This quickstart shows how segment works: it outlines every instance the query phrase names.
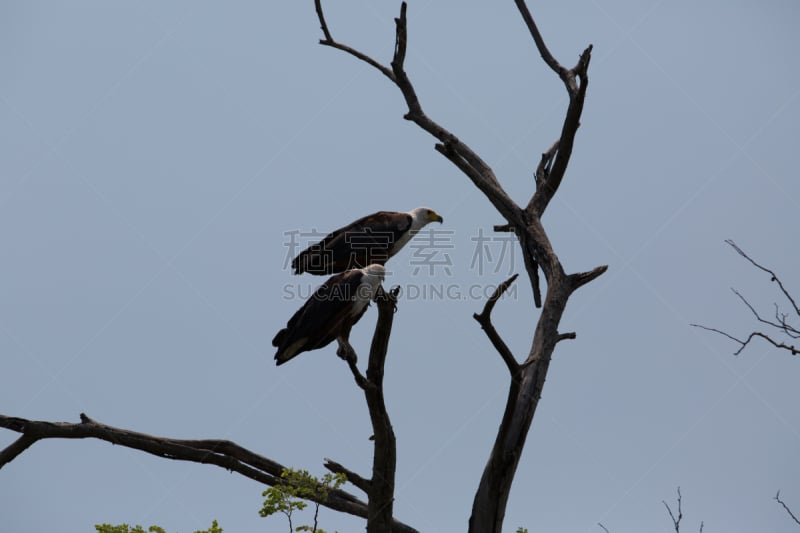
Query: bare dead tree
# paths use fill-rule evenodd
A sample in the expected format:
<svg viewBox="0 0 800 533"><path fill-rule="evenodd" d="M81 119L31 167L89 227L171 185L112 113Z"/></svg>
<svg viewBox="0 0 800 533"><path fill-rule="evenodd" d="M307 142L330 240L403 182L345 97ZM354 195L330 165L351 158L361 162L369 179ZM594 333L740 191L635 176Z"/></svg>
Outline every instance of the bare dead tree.
<svg viewBox="0 0 800 533"><path fill-rule="evenodd" d="M320 44L340 50L374 67L399 89L409 110L404 117L437 139L434 148L461 170L486 197L506 222L494 228L499 231L514 231L519 239L536 306L542 309L534 331L532 345L521 364L491 324L491 311L497 300L513 281L515 276L499 286L480 314L475 316L508 369L510 381L505 411L496 439L475 495L469 525L470 533L500 533L512 483L542 391L553 351L558 341L574 338L576 333L559 333L558 326L570 295L577 289L604 273L608 267L602 265L590 271L566 274L540 220L564 177L571 155L583 108L588 81L588 69L592 48L591 44L580 54L577 64L571 68L563 67L549 51L524 0L514 1L541 57L563 82L569 98L569 102L559 137L543 154L534 174L536 191L523 208L507 194L489 165L456 136L426 114L405 68L408 43L406 3L401 4L400 15L395 20L395 46L391 62L386 66L366 54L335 39L326 21L320 0L314 1L323 37ZM547 285L546 295L542 304L539 270L543 272Z"/></svg>
<svg viewBox="0 0 800 533"><path fill-rule="evenodd" d="M491 313L498 300L515 280L516 275L499 285L480 313L474 315L509 371L509 389L503 418L474 498L468 529L470 533L497 533L501 531L511 486L544 385L552 355L558 342L576 337L574 332L559 332L558 328L568 300L574 291L603 274L608 266L600 266L588 271L567 274L551 244L541 218L564 178L580 123L588 82L588 71L592 48L591 44L581 53L575 66L567 68L557 61L547 47L524 0L514 1L542 59L564 84L569 100L559 137L542 155L534 174L536 190L523 208L507 194L489 165L457 137L428 116L424 111L405 68L408 39L405 1L401 5L399 17L395 19L395 46L391 63L384 65L365 54L334 39L325 20L320 0L314 1L323 36L320 44L341 50L372 66L398 87L408 107L405 119L413 122L436 139L434 148L466 175L495 208L505 222L494 227L496 231L514 231L518 238L536 307L542 309L533 330L530 350L521 358L514 355L492 324ZM392 519L392 508L396 455L394 435L383 400L382 377L396 293L389 297L378 301L379 318L372 344L366 376L362 375L353 361L348 361L356 383L364 392L373 426L375 445L372 478L367 479L328 459L325 465L330 471L346 473L349 481L368 495L368 504L344 491L332 491L329 498L318 503L335 510L367 518L368 533L411 532L415 529ZM21 437L0 453L0 468L37 441L48 438L97 438L167 458L217 465L270 485L278 483L283 466L228 441L212 440L187 441L152 436L100 424L84 416L80 424L41 422L2 416L0 426L22 433ZM543 300L539 271L545 276L546 288Z"/></svg>
<svg viewBox="0 0 800 533"><path fill-rule="evenodd" d="M791 518L796 524L800 525L800 520L792 511L784 501L780 497L780 492L779 490L774 498L783 508L788 514Z"/></svg>
<svg viewBox="0 0 800 533"><path fill-rule="evenodd" d="M0 469L38 441L48 439L77 439L94 438L168 459L215 465L270 486L287 482L281 476L285 466L230 441L213 439L195 440L176 439L146 434L102 424L81 413L79 423L36 421L0 414L0 427L20 433L20 437L0 452ZM393 290L377 298L378 318L370 350L366 377L362 376L354 361L349 362L356 380L365 393L375 438L375 450L372 479L366 479L336 462L327 459L324 465L329 471L345 474L349 482L367 494L368 503L341 489L327 490L327 497L313 496L313 501L333 510L365 518L370 525L374 521L375 525L368 531L390 531L406 533L418 533L413 527L392 519L392 502L395 466L395 439L383 399L383 371L398 293Z"/></svg>
<svg viewBox="0 0 800 533"><path fill-rule="evenodd" d="M790 316L795 316L794 320L800 319L800 308L790 293L775 273L755 261L732 240L724 241L733 248L739 255L743 257L758 269L770 275L770 281L777 283L780 291L793 309L788 313L782 312L778 304L774 302L774 319L763 318L750 302L737 290L732 288L732 292L739 298L755 317L757 321L771 328L771 334L756 330L752 331L746 338L741 339L719 329L697 324L690 325L720 334L734 341L740 345L733 355L739 355L753 339L759 338L763 339L778 349L787 350L793 355L800 355L800 348L797 343L800 338L800 326L793 325L788 320ZM774 334L783 335L786 339L772 338Z"/></svg>

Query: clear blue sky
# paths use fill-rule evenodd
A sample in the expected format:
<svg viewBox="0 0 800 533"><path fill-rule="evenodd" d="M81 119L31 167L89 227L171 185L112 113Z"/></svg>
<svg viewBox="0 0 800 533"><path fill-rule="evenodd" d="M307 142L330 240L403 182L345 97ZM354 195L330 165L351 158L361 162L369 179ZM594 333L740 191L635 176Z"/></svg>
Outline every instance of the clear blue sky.
<svg viewBox="0 0 800 533"><path fill-rule="evenodd" d="M312 0L275 2L4 2L0 9L0 347L3 363L0 412L37 419L77 421L80 411L104 423L175 438L228 438L281 462L320 473L326 456L368 475L371 462L368 413L347 369L329 346L276 369L270 340L320 278L292 277L285 267L289 232L327 231L375 210L431 206L444 216L440 260L431 274L411 245L392 261L389 283L404 286L387 362L386 395L398 439L396 516L426 533L464 531L471 501L502 415L508 372L471 316L484 304L468 287L490 287L522 268L520 256L501 256L502 241L486 241L479 269L474 239L502 220L468 180L433 149L433 139L402 118L403 99L381 75L340 52L321 47ZM662 504L682 488L685 530L715 532L796 530L772 497L777 491L800 512L800 361L758 343L736 358L732 342L688 326L693 321L744 333L753 320L729 289L735 286L768 314L779 297L768 281L722 242L728 237L775 270L800 295L797 217L800 200L796 161L800 122L797 58L800 11L793 1L597 1L531 2L531 8L555 56L570 66L589 42L595 44L586 107L568 176L543 220L568 272L609 264L608 273L573 296L561 327L579 336L558 346L509 501L506 530L597 532L602 521L613 533L673 530ZM511 195L523 204L533 191L532 170L559 130L566 102L562 85L540 60L512 1L410 1L408 69L427 112L481 153ZM0 515L9 533L90 532L96 522L160 524L170 532L188 533L219 520L227 533L286 530L279 518L258 518L262 486L214 467L173 462L95 441L42 441L0 472ZM388 62L400 2L328 1L327 15L334 36ZM527 351L536 317L525 282L496 307L497 327L520 358ZM363 521L322 511L322 527L344 533L362 530ZM376 315L371 309L352 336L364 360ZM447 297L413 295L413 289L454 286ZM1 447L17 436L2 432Z"/></svg>

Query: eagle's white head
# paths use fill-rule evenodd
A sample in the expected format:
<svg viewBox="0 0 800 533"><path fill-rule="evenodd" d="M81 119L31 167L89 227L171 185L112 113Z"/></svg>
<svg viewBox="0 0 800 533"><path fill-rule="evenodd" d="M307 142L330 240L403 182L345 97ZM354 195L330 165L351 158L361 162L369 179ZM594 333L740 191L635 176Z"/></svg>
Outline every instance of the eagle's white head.
<svg viewBox="0 0 800 533"><path fill-rule="evenodd" d="M442 223L443 219L440 215L430 208L424 207L418 207L408 213L412 218L412 225L411 229L416 231L422 228L432 222L437 222Z"/></svg>
<svg viewBox="0 0 800 533"><path fill-rule="evenodd" d="M356 294L354 298L354 305L351 311L353 315L359 314L375 297L378 290L385 278L386 270L384 266L379 264L371 264L364 268L359 269L363 275L360 283L356 290Z"/></svg>
<svg viewBox="0 0 800 533"><path fill-rule="evenodd" d="M370 284L376 287L383 282L385 278L386 270L384 266L379 264L371 264L361 270L367 279Z"/></svg>

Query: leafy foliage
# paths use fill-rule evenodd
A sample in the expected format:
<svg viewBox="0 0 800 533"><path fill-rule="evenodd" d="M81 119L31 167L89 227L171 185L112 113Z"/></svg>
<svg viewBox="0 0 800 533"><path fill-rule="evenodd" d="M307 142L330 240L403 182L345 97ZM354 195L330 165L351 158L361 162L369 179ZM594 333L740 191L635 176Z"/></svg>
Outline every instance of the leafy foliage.
<svg viewBox="0 0 800 533"><path fill-rule="evenodd" d="M137 525L131 528L128 524L113 525L109 524L95 524L96 533L167 533L164 529L155 525L150 526L146 531L141 525ZM223 533L223 529L218 524L216 520L213 520L212 524L207 530L198 530L193 533Z"/></svg>
<svg viewBox="0 0 800 533"><path fill-rule="evenodd" d="M318 528L318 516L320 503L314 502L314 512L313 525L301 525L294 528L292 519L296 511L301 511L308 506L307 500L316 499L322 501L326 500L330 491L338 488L347 481L345 474L338 474L326 473L321 479L311 475L307 470L283 469L281 476L283 482L264 491L261 495L266 498L259 513L263 517L267 517L277 513L282 513L287 517L290 533L294 532L327 533L322 529Z"/></svg>

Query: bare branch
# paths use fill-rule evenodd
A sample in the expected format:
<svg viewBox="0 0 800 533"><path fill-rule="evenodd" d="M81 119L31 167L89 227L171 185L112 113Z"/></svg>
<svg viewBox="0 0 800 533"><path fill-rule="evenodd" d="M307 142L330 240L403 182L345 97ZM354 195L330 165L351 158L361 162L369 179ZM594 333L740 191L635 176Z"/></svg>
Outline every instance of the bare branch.
<svg viewBox="0 0 800 533"><path fill-rule="evenodd" d="M576 339L576 333L574 332L566 332L568 333L563 333L558 335L556 338L556 342L561 342L559 341L567 340Z"/></svg>
<svg viewBox="0 0 800 533"><path fill-rule="evenodd" d="M591 57L592 45L589 45L581 55L578 63L574 68L569 70L569 79L565 82L569 94L570 100L563 124L554 159L546 177L537 185L537 189L526 208L526 212L540 217L555 194L566 172L574 144L575 136L579 127L588 81L588 68ZM582 81L577 86L576 77Z"/></svg>
<svg viewBox="0 0 800 533"><path fill-rule="evenodd" d="M483 310L480 314L475 313L473 316L480 324L482 328L486 333L495 348L501 356L513 378L519 370L519 365L516 359L498 333L491 322L491 313L497 301L517 278L519 274L515 274L497 287L486 303Z"/></svg>
<svg viewBox="0 0 800 533"><path fill-rule="evenodd" d="M426 115L406 71L405 61L408 49L407 6L402 2L399 17L395 19L396 29L394 55L389 69L359 52L355 55L351 49L340 48L377 68L399 88L409 110L403 117L413 122L436 139L435 149L462 171L492 204L507 224L496 226L498 231L513 231L517 234L533 292L535 305L542 308L525 365L520 365L492 326L490 316L492 306L501 293L487 303L488 308L476 316L512 374L519 377L511 380L504 416L474 499L469 524L469 533L499 533L502 529L505 510L513 479L544 384L553 350L560 340L573 337L570 333L558 334L558 326L569 297L574 290L603 272L599 269L586 274L566 275L541 223L540 217L556 192L563 178L571 155L575 134L579 126L588 81L587 72L591 54L591 45L582 53L578 62L572 69L562 68L547 49L523 1L515 0L544 60L557 72L567 88L570 100L559 139L545 154L537 170L537 189L524 211L510 198L487 163L454 135ZM548 286L543 300L538 269L543 272ZM319 8L318 13L326 38L323 44L329 44L330 36ZM368 371L366 378L370 383L376 383ZM376 452L379 436L376 431Z"/></svg>
<svg viewBox="0 0 800 533"><path fill-rule="evenodd" d="M174 439L150 435L99 423L81 413L81 423L34 421L0 414L0 426L24 435L0 453L0 469L23 451L17 443L23 438L27 438L27 446L39 440L55 438L74 439L94 438L129 448L143 451L156 456L169 459L216 465L227 470L236 472L246 477L270 486L285 482L281 477L284 466L227 440L192 440ZM368 505L344 490L328 490L328 499L313 497L308 499L334 510L366 518L368 514ZM394 531L417 532L412 528L395 520L392 527Z"/></svg>
<svg viewBox="0 0 800 533"><path fill-rule="evenodd" d="M383 389L384 368L397 300L400 288L396 287L388 292L379 289L376 299L378 310L378 318L370 349L366 378L370 385L364 391L373 430L374 443L373 466L368 495L368 516L367 533L393 531L393 509L396 463L396 439L385 404Z"/></svg>
<svg viewBox="0 0 800 533"><path fill-rule="evenodd" d="M372 66L378 70L393 82L396 83L396 80L392 71L370 57L355 49L335 41L332 37L325 20L321 4L321 0L315 0L315 4L316 10L325 39L320 40L320 44L327 46L343 51Z"/></svg>
<svg viewBox="0 0 800 533"><path fill-rule="evenodd" d="M607 271L608 267L607 265L602 265L590 271L586 272L571 274L569 277L569 281L573 291L582 286L592 281Z"/></svg>
<svg viewBox="0 0 800 533"><path fill-rule="evenodd" d="M327 458L326 458L323 466L331 472L344 474L349 482L369 495L371 488L371 482L353 471L348 469L339 463Z"/></svg>
<svg viewBox="0 0 800 533"><path fill-rule="evenodd" d="M782 324L773 322L765 319L761 317L755 309L740 292L733 288L731 288L732 292L747 306L758 321L776 328L779 329L784 329L784 326Z"/></svg>
<svg viewBox="0 0 800 533"><path fill-rule="evenodd" d="M556 60L547 47L524 0L514 0L543 60L559 77L565 85L570 101L564 121L560 137L548 151L544 153L536 173L537 190L526 208L526 212L532 215L541 216L558 188L564 176L572 151L575 135L579 126L588 82L588 68L591 57L592 45L588 46L581 55L577 64L572 69L567 69Z"/></svg>
<svg viewBox="0 0 800 533"><path fill-rule="evenodd" d="M39 439L30 434L24 434L0 452L0 468L14 459Z"/></svg>
<svg viewBox="0 0 800 533"><path fill-rule="evenodd" d="M406 16L407 6L404 1L401 5L400 17L395 18L396 28L395 53L389 69L365 54L354 49L329 39L330 32L325 32L327 25L322 14L321 0L315 0L318 16L326 37L320 44L334 47L354 56L376 68L394 83L400 90L408 107L408 112L403 116L407 120L411 120L446 146L437 147L438 151L456 164L488 198L499 212L510 224L523 225L522 211L511 199L500 185L490 167L475 153L454 135L427 116L424 112L411 82L405 70L404 64L407 47L407 20ZM473 170L467 171L468 166Z"/></svg>
<svg viewBox="0 0 800 533"><path fill-rule="evenodd" d="M681 504L681 496L680 487L678 487L677 492L678 495L677 500L677 509L678 515L676 519L671 508L666 502L662 500L662 504L663 503L667 509L674 526L676 533L680 533L680 523L683 517L682 513Z"/></svg>
<svg viewBox="0 0 800 533"><path fill-rule="evenodd" d="M776 329L791 339L800 339L800 330L787 322L787 314L781 312L777 303L774 304L775 310L775 321L762 317L750 302L736 289L731 288L732 291L751 312L755 317L757 321ZM739 355L754 338L759 337L765 340L777 348L789 351L793 355L800 355L800 347L773 338L767 333L756 331L751 332L745 340L740 339L720 330L696 324L690 325L720 334L736 342L741 346L733 354ZM778 283L781 291L789 302L796 313L800 316L800 310L791 295L774 272L758 263L751 258L739 247L731 239L724 241L733 248L739 254L759 269L771 275L771 281Z"/></svg>
<svg viewBox="0 0 800 533"><path fill-rule="evenodd" d="M315 7L320 23L321 28L326 38L320 44L326 44L335 43L330 33L326 22L324 16L320 0L315 0Z"/></svg>
<svg viewBox="0 0 800 533"><path fill-rule="evenodd" d="M567 84L569 73L554 57L550 52L546 45L524 0L514 0L533 38L542 58L549 67Z"/></svg>
<svg viewBox="0 0 800 533"><path fill-rule="evenodd" d="M777 303L774 303L775 311L775 317L778 322L776 326L777 328L782 330L786 335L792 338L800 338L800 330L786 322L787 314L781 312Z"/></svg>
<svg viewBox="0 0 800 533"><path fill-rule="evenodd" d="M759 269L771 275L771 281L776 282L784 295L788 299L798 316L800 316L800 308L776 274L771 270L761 265L748 256L733 240L729 239L724 241L732 247L743 257Z"/></svg>
<svg viewBox="0 0 800 533"><path fill-rule="evenodd" d="M610 533L608 529L601 523L596 524L603 529L606 533Z"/></svg>
<svg viewBox="0 0 800 533"><path fill-rule="evenodd" d="M791 510L780 498L780 492L779 490L774 498L784 509L794 521L796 523L800 526L800 519L796 516L794 514Z"/></svg>
<svg viewBox="0 0 800 533"><path fill-rule="evenodd" d="M776 341L767 335L757 331L750 333L746 340L741 340L723 331L698 324L690 324L691 326L714 332L722 335L740 344L740 348L733 353L733 355L739 355L750 342L756 337L762 338L773 345L776 348L788 350L792 355L796 355L800 354L800 348L780 342Z"/></svg>
<svg viewBox="0 0 800 533"><path fill-rule="evenodd" d="M550 174L554 157L558 149L559 142L557 140L546 152L542 153L541 159L534 175L537 188L546 182Z"/></svg>

